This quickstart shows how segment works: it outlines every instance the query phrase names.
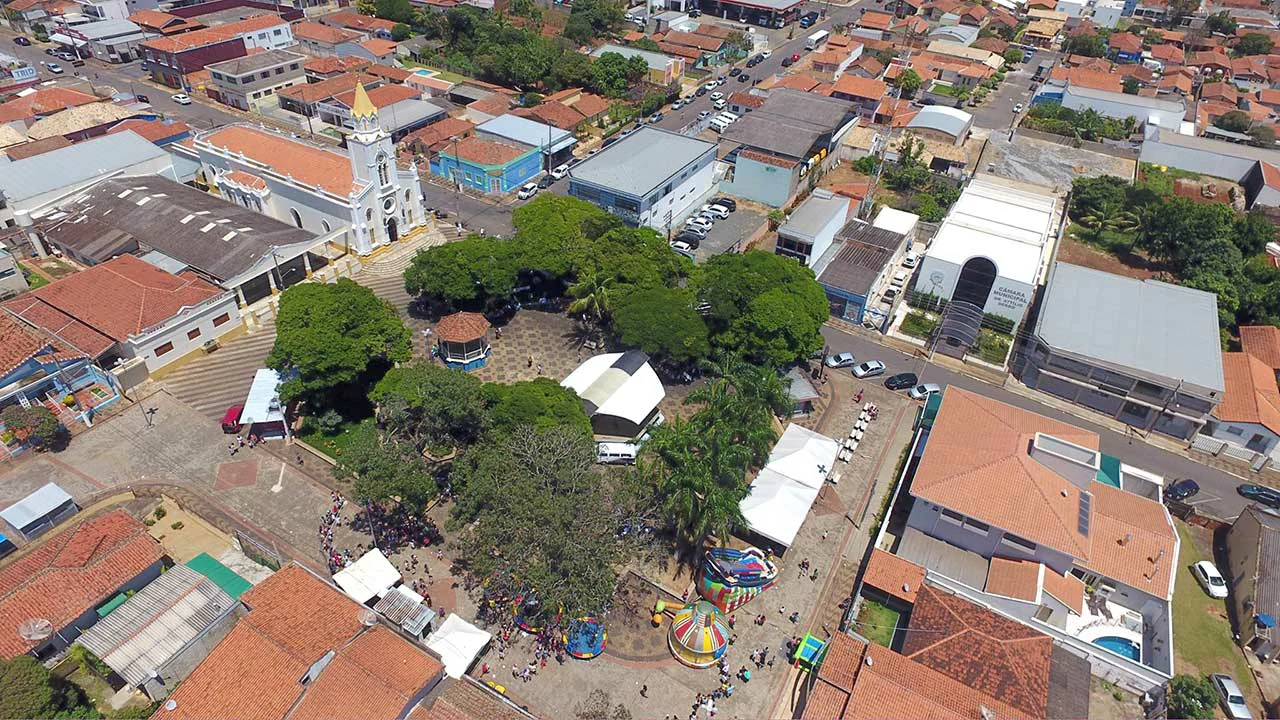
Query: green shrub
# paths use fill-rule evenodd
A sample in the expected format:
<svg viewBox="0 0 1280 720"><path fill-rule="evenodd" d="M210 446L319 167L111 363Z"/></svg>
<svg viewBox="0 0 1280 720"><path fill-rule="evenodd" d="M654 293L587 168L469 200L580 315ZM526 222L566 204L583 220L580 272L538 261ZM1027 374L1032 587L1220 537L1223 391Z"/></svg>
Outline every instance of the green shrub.
<svg viewBox="0 0 1280 720"><path fill-rule="evenodd" d="M177 521L171 524L171 529L176 530L180 530L184 527L184 523L181 521Z"/></svg>
<svg viewBox="0 0 1280 720"><path fill-rule="evenodd" d="M158 507L154 510L153 514L156 520L164 518L167 513L163 507Z"/></svg>
<svg viewBox="0 0 1280 720"><path fill-rule="evenodd" d="M926 339L929 337L937 326L938 321L922 312L912 311L904 319L901 325L902 332L915 337Z"/></svg>

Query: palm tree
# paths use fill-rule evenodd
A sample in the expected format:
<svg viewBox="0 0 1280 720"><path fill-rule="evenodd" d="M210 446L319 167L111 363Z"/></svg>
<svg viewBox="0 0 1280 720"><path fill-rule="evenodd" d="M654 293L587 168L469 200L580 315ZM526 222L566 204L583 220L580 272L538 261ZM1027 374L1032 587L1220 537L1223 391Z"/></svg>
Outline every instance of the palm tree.
<svg viewBox="0 0 1280 720"><path fill-rule="evenodd" d="M738 504L747 493L744 475L745 449L730 439L702 433L692 422L677 418L653 430L651 439L645 446L645 456L641 460L640 471L653 477L656 491L669 518L685 557L693 561L708 536L713 535L723 540L744 522Z"/></svg>
<svg viewBox="0 0 1280 720"><path fill-rule="evenodd" d="M1139 228L1141 223L1139 218L1135 213L1122 209L1118 204L1108 202L1100 205L1093 213L1080 217L1078 221L1088 232L1088 237L1084 241L1094 244L1106 244L1103 240L1103 232L1110 232L1118 233L1123 235ZM1131 238L1127 245L1132 245Z"/></svg>
<svg viewBox="0 0 1280 720"><path fill-rule="evenodd" d="M602 323L612 311L612 288L615 283L614 277L601 272L598 268L584 272L578 282L568 288L568 294L575 299L567 308L571 314L582 314L584 318L593 317L597 323Z"/></svg>

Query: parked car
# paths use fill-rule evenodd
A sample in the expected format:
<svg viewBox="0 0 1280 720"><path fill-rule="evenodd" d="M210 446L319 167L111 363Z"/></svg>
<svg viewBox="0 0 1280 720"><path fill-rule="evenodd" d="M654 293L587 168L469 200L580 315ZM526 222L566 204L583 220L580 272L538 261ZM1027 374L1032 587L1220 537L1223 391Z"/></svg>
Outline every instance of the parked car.
<svg viewBox="0 0 1280 720"><path fill-rule="evenodd" d="M550 174L543 174L536 183L540 189L546 189L552 186L556 179Z"/></svg>
<svg viewBox="0 0 1280 720"><path fill-rule="evenodd" d="M694 18L700 17L703 14L701 10L697 8L692 8L688 13L689 17Z"/></svg>
<svg viewBox="0 0 1280 720"><path fill-rule="evenodd" d="M828 356L825 362L826 366L830 368L841 368L853 366L856 361L854 355L848 352L844 352Z"/></svg>
<svg viewBox="0 0 1280 720"><path fill-rule="evenodd" d="M1228 595L1228 590L1224 579L1214 564L1206 559L1192 565L1191 571L1201 586L1210 597L1224 600Z"/></svg>
<svg viewBox="0 0 1280 720"><path fill-rule="evenodd" d="M136 92L134 96L136 102L143 103L150 103L149 97L144 94L136 94Z"/></svg>
<svg viewBox="0 0 1280 720"><path fill-rule="evenodd" d="M56 53L60 51L56 48L45 48L44 50L45 54L52 56L56 55Z"/></svg>
<svg viewBox="0 0 1280 720"><path fill-rule="evenodd" d="M881 298L881 304L892 304L899 292L897 288L892 288L892 287L885 290Z"/></svg>
<svg viewBox="0 0 1280 720"><path fill-rule="evenodd" d="M13 39L14 43L20 46L31 46L31 41L27 38L23 36L18 36Z"/></svg>
<svg viewBox="0 0 1280 720"><path fill-rule="evenodd" d="M701 216L689 218L685 222L686 227L691 227L700 228L705 231L709 232L713 225L713 222Z"/></svg>
<svg viewBox="0 0 1280 720"><path fill-rule="evenodd" d="M722 98L723 99L714 100L712 104L714 110L724 110L726 107L726 101Z"/></svg>
<svg viewBox="0 0 1280 720"><path fill-rule="evenodd" d="M915 268L918 262L919 256L913 251L908 251L903 260L902 265L904 268L911 269Z"/></svg>
<svg viewBox="0 0 1280 720"><path fill-rule="evenodd" d="M760 55L761 58L766 59L770 58L772 54L770 49L765 49Z"/></svg>
<svg viewBox="0 0 1280 720"><path fill-rule="evenodd" d="M685 100L679 99L673 102L671 106L671 110L675 111L681 109L685 104Z"/></svg>
<svg viewBox="0 0 1280 720"><path fill-rule="evenodd" d="M716 197L711 202L711 204L721 206L725 208L730 212L735 212L737 208L737 204L735 199L727 197Z"/></svg>
<svg viewBox="0 0 1280 720"><path fill-rule="evenodd" d="M729 215L729 210L725 207L710 203L702 206L699 212L702 215L708 215L717 219L727 219Z"/></svg>
<svg viewBox="0 0 1280 720"><path fill-rule="evenodd" d="M886 368L885 364L877 359L864 362L853 368L852 372L854 376L861 379L873 377L881 375L885 372Z"/></svg>
<svg viewBox="0 0 1280 720"><path fill-rule="evenodd" d="M1241 689L1231 676L1220 673L1215 673L1210 675L1211 682L1218 693L1220 702L1228 718L1235 720L1251 720L1252 716L1243 696Z"/></svg>
<svg viewBox="0 0 1280 720"><path fill-rule="evenodd" d="M523 185L519 190L517 196L517 200L524 200L533 197L538 192L538 184L531 182Z"/></svg>
<svg viewBox="0 0 1280 720"><path fill-rule="evenodd" d="M188 105L192 104L192 100L189 96L183 93L171 95L171 99L176 103L182 105Z"/></svg>
<svg viewBox="0 0 1280 720"><path fill-rule="evenodd" d="M1237 493L1248 499L1253 500L1268 506L1274 509L1280 509L1280 491L1266 487L1248 483L1244 483L1237 486Z"/></svg>
<svg viewBox="0 0 1280 720"><path fill-rule="evenodd" d="M673 250L683 253L691 253L694 249L694 247L683 241L678 240L674 240L669 244Z"/></svg>
<svg viewBox="0 0 1280 720"><path fill-rule="evenodd" d="M686 224L680 230L678 234L681 235L690 234L695 235L700 238L704 238L709 234L710 228L709 226Z"/></svg>
<svg viewBox="0 0 1280 720"><path fill-rule="evenodd" d="M695 92L695 97L700 97L706 94L709 90L704 86L700 86Z"/></svg>
<svg viewBox="0 0 1280 720"><path fill-rule="evenodd" d="M723 93L717 91L711 94L710 98L713 102L720 100L724 97Z"/></svg>
<svg viewBox="0 0 1280 720"><path fill-rule="evenodd" d="M917 385L918 381L917 375L913 373L908 372L906 373L901 373L891 376L884 381L884 386L888 389L896 391L911 388Z"/></svg>
<svg viewBox="0 0 1280 720"><path fill-rule="evenodd" d="M224 414L221 423L221 429L226 434L235 434L239 433L242 427L239 421L244 408L243 404L236 404L228 408Z"/></svg>
<svg viewBox="0 0 1280 720"><path fill-rule="evenodd" d="M61 74L64 72L62 68L58 63L52 62L43 62L44 65L48 71L56 75Z"/></svg>
<svg viewBox="0 0 1280 720"><path fill-rule="evenodd" d="M713 79L702 86L702 88L709 92L714 90L719 85L718 81Z"/></svg>
<svg viewBox="0 0 1280 720"><path fill-rule="evenodd" d="M567 175L570 169L569 164L562 164L555 168L550 172L550 176L555 180L561 179Z"/></svg>
<svg viewBox="0 0 1280 720"><path fill-rule="evenodd" d="M673 241L683 242L695 250L700 247L700 244L702 237L695 233L681 231L673 239Z"/></svg>
<svg viewBox="0 0 1280 720"><path fill-rule="evenodd" d="M699 120L705 119L711 115L710 111L705 110L699 112L697 116Z"/></svg>
<svg viewBox="0 0 1280 720"><path fill-rule="evenodd" d="M1201 488L1196 481L1192 479L1186 478L1175 482L1168 487L1164 493L1164 498L1168 501L1185 501L1198 493Z"/></svg>
<svg viewBox="0 0 1280 720"><path fill-rule="evenodd" d="M664 116L662 112L658 111L651 114L648 119L649 124L656 123L662 120Z"/></svg>
<svg viewBox="0 0 1280 720"><path fill-rule="evenodd" d="M1017 114L1022 112L1024 107L1022 103L1018 103L1014 105L1013 113Z"/></svg>
<svg viewBox="0 0 1280 720"><path fill-rule="evenodd" d="M737 81L744 83L750 81L750 76L746 73L741 74L737 76Z"/></svg>
<svg viewBox="0 0 1280 720"><path fill-rule="evenodd" d="M731 77L735 77L742 73L742 68L734 67L729 71L728 75Z"/></svg>
<svg viewBox="0 0 1280 720"><path fill-rule="evenodd" d="M930 383L916 385L908 391L908 395L913 399L920 400L925 400L932 394L941 392L942 388L938 384Z"/></svg>
<svg viewBox="0 0 1280 720"><path fill-rule="evenodd" d="M791 66L797 61L791 57L786 57L781 62L781 66L785 68Z"/></svg>

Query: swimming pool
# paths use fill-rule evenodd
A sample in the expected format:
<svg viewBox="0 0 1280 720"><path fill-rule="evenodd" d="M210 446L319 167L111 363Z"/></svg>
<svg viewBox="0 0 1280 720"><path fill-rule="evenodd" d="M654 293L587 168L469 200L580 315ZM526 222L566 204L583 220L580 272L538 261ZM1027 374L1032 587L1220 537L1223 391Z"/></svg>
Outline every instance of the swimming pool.
<svg viewBox="0 0 1280 720"><path fill-rule="evenodd" d="M1141 661L1141 649L1139 645L1131 640L1123 637L1115 636L1102 636L1092 640L1092 643L1126 658L1136 661Z"/></svg>

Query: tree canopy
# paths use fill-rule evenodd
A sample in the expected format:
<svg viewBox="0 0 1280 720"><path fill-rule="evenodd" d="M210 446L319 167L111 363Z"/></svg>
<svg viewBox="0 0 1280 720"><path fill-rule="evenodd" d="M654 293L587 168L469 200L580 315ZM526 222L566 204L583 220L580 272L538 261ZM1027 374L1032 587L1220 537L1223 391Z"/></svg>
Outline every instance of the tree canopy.
<svg viewBox="0 0 1280 720"><path fill-rule="evenodd" d="M38 661L28 655L20 655L11 659L0 658L0 688L5 688L0 694L0 717L9 718L97 718L98 714L80 689L66 681L56 677Z"/></svg>
<svg viewBox="0 0 1280 720"><path fill-rule="evenodd" d="M1083 34L1063 40L1063 53L1094 57L1106 57L1109 48L1107 38L1101 34Z"/></svg>
<svg viewBox="0 0 1280 720"><path fill-rule="evenodd" d="M1246 133L1252 125L1252 121L1249 115L1239 110L1231 110L1221 115L1214 121L1214 125L1224 130L1240 133Z"/></svg>
<svg viewBox="0 0 1280 720"><path fill-rule="evenodd" d="M1261 33L1246 33L1240 40L1235 49L1238 55L1243 56L1265 55L1270 53L1274 44L1270 37Z"/></svg>
<svg viewBox="0 0 1280 720"><path fill-rule="evenodd" d="M908 69L899 75L896 82L904 97L913 97L919 90L922 85L922 78L912 69Z"/></svg>
<svg viewBox="0 0 1280 720"><path fill-rule="evenodd" d="M695 308L696 298L690 290L681 288L651 287L630 293L619 300L614 310L613 323L619 338L625 346L640 348L659 362L669 361L677 365L689 364L708 356L710 352L709 332L705 322Z"/></svg>
<svg viewBox="0 0 1280 720"><path fill-rule="evenodd" d="M527 428L544 429L558 427L589 436L591 431L590 421L583 408L581 400L574 391L563 387L550 378L541 377L533 380L509 384L489 383L484 386L483 393L488 409L490 423L495 435L502 436L521 433Z"/></svg>
<svg viewBox="0 0 1280 720"><path fill-rule="evenodd" d="M431 476L422 454L412 444L378 428L372 420L366 420L351 431L356 434L347 443L333 471L334 477L352 481L355 496L363 502L379 503L394 500L416 511L423 510L438 493L438 485Z"/></svg>
<svg viewBox="0 0 1280 720"><path fill-rule="evenodd" d="M484 432L487 422L487 407L481 394L482 382L464 371L425 362L390 369L370 392L370 400L375 403L377 422L392 434L407 441L420 451L434 446L471 443Z"/></svg>
<svg viewBox="0 0 1280 720"><path fill-rule="evenodd" d="M301 283L289 288L281 295L276 326L276 341L267 359L268 366L281 371L286 380L281 389L282 399L289 400L302 397L320 400L336 387L358 383L370 369L409 360L411 348L411 335L392 306L374 295L373 291L343 277L335 283Z"/></svg>

